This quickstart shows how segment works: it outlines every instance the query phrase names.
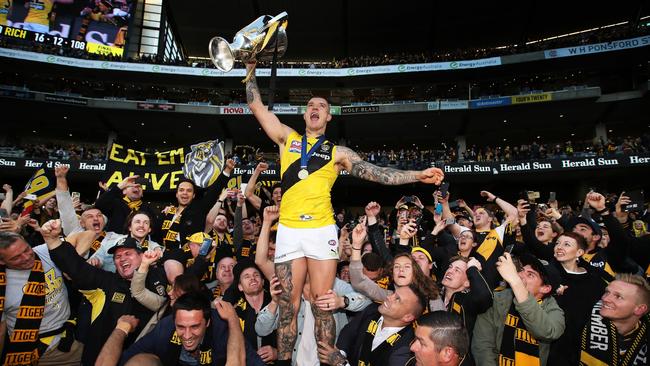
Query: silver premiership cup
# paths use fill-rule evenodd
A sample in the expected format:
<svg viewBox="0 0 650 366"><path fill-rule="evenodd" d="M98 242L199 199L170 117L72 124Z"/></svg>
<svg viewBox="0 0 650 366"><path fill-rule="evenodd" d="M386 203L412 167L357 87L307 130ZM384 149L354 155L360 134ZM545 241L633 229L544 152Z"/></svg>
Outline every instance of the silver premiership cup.
<svg viewBox="0 0 650 366"><path fill-rule="evenodd" d="M277 58L282 57L286 51L287 43L286 27L288 23L288 16L286 12L283 12L274 17L267 15L261 16L251 23L236 33L232 43L228 43L223 37L216 37L212 38L209 44L209 52L211 60L218 69L224 72L230 71L233 67L236 60L243 62L271 60L277 44Z"/></svg>

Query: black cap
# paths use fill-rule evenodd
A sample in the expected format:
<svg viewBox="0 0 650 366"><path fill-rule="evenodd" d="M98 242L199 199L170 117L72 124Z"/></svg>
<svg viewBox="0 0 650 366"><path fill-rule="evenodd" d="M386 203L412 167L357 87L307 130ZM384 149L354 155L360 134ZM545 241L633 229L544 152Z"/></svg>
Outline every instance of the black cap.
<svg viewBox="0 0 650 366"><path fill-rule="evenodd" d="M262 273L257 265L252 260L248 259L244 259L239 261L238 261L233 270L234 279L236 283L239 283L241 274L247 269L249 268L253 268L257 270L261 275Z"/></svg>
<svg viewBox="0 0 650 366"><path fill-rule="evenodd" d="M555 291L558 289L562 282L561 276L559 272L554 266L554 265L545 260L541 260L534 256L530 254L524 254L518 257L522 267L528 265L530 265L533 269L539 273L542 280L545 285L550 285L552 288L550 295L555 294Z"/></svg>
<svg viewBox="0 0 650 366"><path fill-rule="evenodd" d="M137 241L137 240L132 237L129 236L119 240L114 246L108 249L108 254L113 254L115 253L117 249L123 248L134 249L141 253L143 251L141 247L139 245Z"/></svg>
<svg viewBox="0 0 650 366"><path fill-rule="evenodd" d="M602 236L602 231L598 223L590 217L586 217L581 215L574 218L569 221L569 226L572 230L576 225L580 224L584 224L592 228L594 234L597 235Z"/></svg>

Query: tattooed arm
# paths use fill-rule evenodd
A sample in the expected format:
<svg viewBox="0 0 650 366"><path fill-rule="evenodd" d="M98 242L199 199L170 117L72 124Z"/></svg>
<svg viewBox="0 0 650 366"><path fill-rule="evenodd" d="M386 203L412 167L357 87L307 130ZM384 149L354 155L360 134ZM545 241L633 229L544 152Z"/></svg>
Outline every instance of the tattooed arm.
<svg viewBox="0 0 650 366"><path fill-rule="evenodd" d="M417 182L440 185L444 177L444 173L439 168L431 168L421 171L409 171L390 168L379 167L368 162L362 160L356 152L344 146L337 146L336 155L336 163L343 169L347 171L353 176L386 185L398 185Z"/></svg>
<svg viewBox="0 0 650 366"><path fill-rule="evenodd" d="M250 109L267 135L278 145L284 144L286 137L294 130L289 127L281 123L277 116L267 109L262 102L260 91L255 78L254 72L252 76L246 84L246 91L247 103ZM246 63L247 72L255 68L255 63Z"/></svg>

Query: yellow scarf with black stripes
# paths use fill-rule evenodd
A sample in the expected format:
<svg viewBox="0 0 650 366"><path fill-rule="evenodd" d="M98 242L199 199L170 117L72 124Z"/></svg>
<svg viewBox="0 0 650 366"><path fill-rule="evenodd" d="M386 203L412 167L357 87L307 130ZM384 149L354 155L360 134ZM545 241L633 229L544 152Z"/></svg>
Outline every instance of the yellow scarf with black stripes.
<svg viewBox="0 0 650 366"><path fill-rule="evenodd" d="M131 212L132 213L138 211L143 203L141 199L135 200L130 200L128 197L124 196L123 199L127 204Z"/></svg>
<svg viewBox="0 0 650 366"><path fill-rule="evenodd" d="M5 345L5 356L3 361L3 365L26 365L37 364L38 360L47 348L46 344L39 342L39 331L45 308L45 278L41 260L34 251L35 259L28 278L28 282L23 287L23 294L19 309L17 314L13 332L8 338ZM6 287L6 268L3 264L0 268L0 318L4 310L5 297Z"/></svg>
<svg viewBox="0 0 650 366"><path fill-rule="evenodd" d="M501 345L498 360L499 366L540 365L539 350L539 343L527 330L523 320L516 309L513 301L507 315L504 323L504 327Z"/></svg>

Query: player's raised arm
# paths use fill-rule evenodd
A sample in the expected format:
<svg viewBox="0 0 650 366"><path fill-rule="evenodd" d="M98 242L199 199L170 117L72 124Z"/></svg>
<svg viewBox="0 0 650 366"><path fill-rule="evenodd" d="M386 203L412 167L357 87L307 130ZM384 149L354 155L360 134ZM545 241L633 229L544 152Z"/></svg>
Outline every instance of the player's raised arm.
<svg viewBox="0 0 650 366"><path fill-rule="evenodd" d="M347 147L341 146L337 146L336 155L336 162L339 166L347 171L353 176L361 178L370 181L380 183L386 185L398 185L417 182L439 185L444 178L444 173L439 168L429 168L421 171L403 170L389 168L379 167L361 159L357 153Z"/></svg>
<svg viewBox="0 0 650 366"><path fill-rule="evenodd" d="M276 115L269 111L262 101L259 89L257 84L255 75L253 71L251 78L246 83L246 90L247 104L259 123L266 133L277 145L284 144L287 137L294 130L280 122ZM248 72L255 68L255 63L247 63L246 66Z"/></svg>

